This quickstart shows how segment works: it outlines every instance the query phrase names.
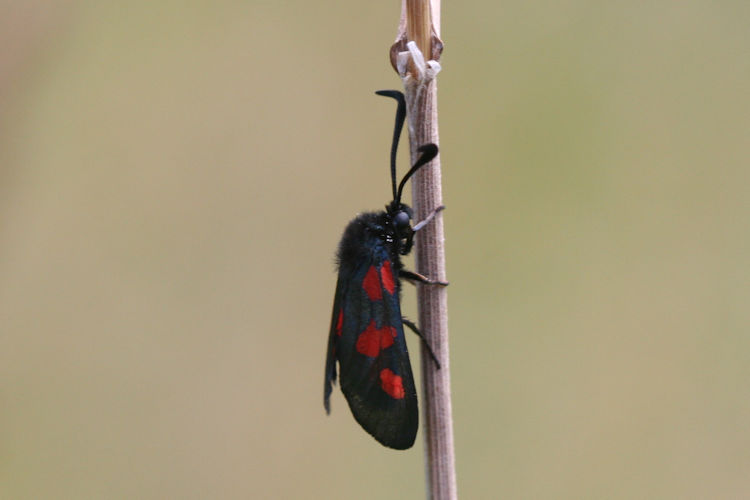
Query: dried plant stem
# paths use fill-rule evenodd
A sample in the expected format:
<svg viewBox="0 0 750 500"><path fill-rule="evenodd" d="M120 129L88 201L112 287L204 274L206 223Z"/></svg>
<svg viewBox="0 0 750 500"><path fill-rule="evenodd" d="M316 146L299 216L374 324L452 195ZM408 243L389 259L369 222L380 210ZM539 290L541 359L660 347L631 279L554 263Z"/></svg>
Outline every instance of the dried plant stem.
<svg viewBox="0 0 750 500"><path fill-rule="evenodd" d="M422 356L422 366L424 430L429 491L431 499L457 499L456 491L450 384L450 370L448 340L447 288L432 286L420 286L418 293L419 323L442 366L438 370L423 347ZM434 222L424 227L416 240L416 268L419 273L440 280L446 280L443 221L442 217L437 217ZM413 184L413 201L419 221L434 207L442 205L440 163L438 157L430 168L419 173ZM436 85L433 80L417 104L418 113L415 122L421 116L432 117L416 125L412 144L437 143Z"/></svg>
<svg viewBox="0 0 750 500"><path fill-rule="evenodd" d="M423 432L425 444L428 498L453 500L457 498L450 387L450 370L448 340L447 289L443 287L419 285L418 291L419 326L441 363L438 370L423 346L422 352L423 410ZM403 0L399 35L391 50L391 62L403 78L407 103L410 145L412 163L416 161L418 147L431 142L439 145L438 132L437 88L434 76L440 68L438 62L443 47L439 36L440 0ZM443 218L438 217L421 229L416 239L416 268L419 273L442 281L446 279ZM442 204L440 155L429 165L419 170L412 181L413 202L416 220L422 220L435 208ZM420 51L429 61L421 61ZM409 42L416 42L416 46L407 47Z"/></svg>

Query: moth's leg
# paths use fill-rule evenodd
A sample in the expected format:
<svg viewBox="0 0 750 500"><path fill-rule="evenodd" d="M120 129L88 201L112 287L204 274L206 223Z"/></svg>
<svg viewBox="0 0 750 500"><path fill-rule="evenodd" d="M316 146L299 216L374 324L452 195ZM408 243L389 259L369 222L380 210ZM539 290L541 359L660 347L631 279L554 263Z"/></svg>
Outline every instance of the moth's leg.
<svg viewBox="0 0 750 500"><path fill-rule="evenodd" d="M413 246L414 230L410 231L406 237L405 245L401 248L400 253L402 255L408 255L411 251Z"/></svg>
<svg viewBox="0 0 750 500"><path fill-rule="evenodd" d="M415 225L412 229L415 233L421 229L428 223L440 212L446 208L445 206L441 205L433 210L426 218Z"/></svg>
<svg viewBox="0 0 750 500"><path fill-rule="evenodd" d="M413 284L417 283L416 282L428 285L448 286L450 282L429 279L425 276L418 273L402 269L399 272L399 277L404 279L408 281Z"/></svg>
<svg viewBox="0 0 750 500"><path fill-rule="evenodd" d="M440 363L431 347L414 323L407 319L402 317L403 324L410 328L422 341L424 345L425 345L430 356L436 365L439 370L441 367Z"/></svg>

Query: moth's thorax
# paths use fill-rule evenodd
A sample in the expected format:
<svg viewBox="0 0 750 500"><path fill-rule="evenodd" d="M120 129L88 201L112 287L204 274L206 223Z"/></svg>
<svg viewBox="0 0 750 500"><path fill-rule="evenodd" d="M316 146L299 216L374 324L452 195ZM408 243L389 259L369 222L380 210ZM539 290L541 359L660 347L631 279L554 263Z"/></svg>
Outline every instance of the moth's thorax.
<svg viewBox="0 0 750 500"><path fill-rule="evenodd" d="M364 258L374 253L385 252L391 260L398 261L398 255L404 255L404 251L408 246L409 237L412 232L410 225L400 226L394 223L394 214L400 212L405 212L410 215L411 211L408 206L401 204L395 213L390 211L391 206L387 207L388 211L362 213L350 222L345 231L339 246L338 257L339 262L351 262Z"/></svg>

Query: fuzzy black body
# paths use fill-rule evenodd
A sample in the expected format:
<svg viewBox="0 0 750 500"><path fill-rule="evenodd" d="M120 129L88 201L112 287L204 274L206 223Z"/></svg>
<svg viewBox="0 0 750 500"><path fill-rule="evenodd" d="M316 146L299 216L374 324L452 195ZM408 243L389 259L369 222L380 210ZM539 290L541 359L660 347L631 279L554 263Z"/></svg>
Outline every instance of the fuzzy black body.
<svg viewBox="0 0 750 500"><path fill-rule="evenodd" d="M326 409L330 410L329 399L336 376L336 362L339 362L341 387L356 421L381 444L396 449L407 449L413 445L418 427L417 397L405 339L400 306L401 283L397 276L402 269L400 257L410 246L410 240L394 225L392 214L385 212L360 214L348 224L340 243L337 256L339 276L336 289L328 347L325 375L324 401ZM401 204L401 210L409 208Z"/></svg>

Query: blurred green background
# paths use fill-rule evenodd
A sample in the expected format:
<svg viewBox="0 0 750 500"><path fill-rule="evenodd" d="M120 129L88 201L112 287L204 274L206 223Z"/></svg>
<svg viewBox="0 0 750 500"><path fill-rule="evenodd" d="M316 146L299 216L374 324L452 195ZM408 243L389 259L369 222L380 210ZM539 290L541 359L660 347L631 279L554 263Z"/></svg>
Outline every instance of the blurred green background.
<svg viewBox="0 0 750 500"><path fill-rule="evenodd" d="M389 200L388 155L394 107L372 91L400 86L386 59L399 13L399 2L269 1L107 2L51 1L0 3L0 499L65 498L421 498L424 493L422 445L404 453L383 449L357 426L337 388L330 418L322 410L323 361L334 286L333 253L345 223L360 210L379 209ZM439 78L455 422L459 494L468 499L750 498L750 5L747 1L543 2L477 0L443 4L444 71ZM415 317L413 292L407 288L404 309Z"/></svg>

